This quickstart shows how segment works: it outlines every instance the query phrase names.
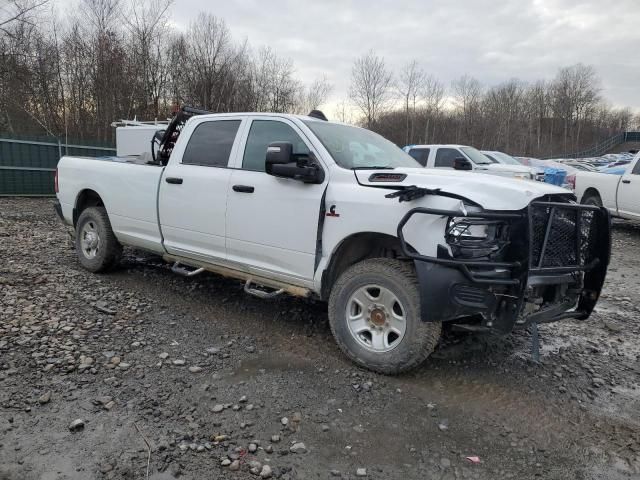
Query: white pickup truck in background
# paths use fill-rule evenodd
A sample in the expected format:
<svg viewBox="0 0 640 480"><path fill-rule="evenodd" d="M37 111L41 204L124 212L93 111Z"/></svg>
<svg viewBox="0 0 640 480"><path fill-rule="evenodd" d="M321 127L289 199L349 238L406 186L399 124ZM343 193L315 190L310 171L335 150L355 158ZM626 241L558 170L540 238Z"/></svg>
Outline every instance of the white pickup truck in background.
<svg viewBox="0 0 640 480"><path fill-rule="evenodd" d="M413 145L405 150L425 168L430 168L464 170L499 176L530 180L536 180L536 173L532 168L521 165L503 164L495 162L473 147L460 145Z"/></svg>
<svg viewBox="0 0 640 480"><path fill-rule="evenodd" d="M285 293L327 301L330 327L341 349L356 363L382 373L397 373L419 365L436 347L443 323L462 330L503 333L535 323L571 318L586 319L595 306L606 275L610 242L609 215L605 208L577 205L571 192L545 184L441 169L426 169L392 143L370 131L309 116L257 113L208 114L184 107L160 135L153 135L160 145L148 155L106 158L62 157L56 173L57 213L74 231L78 262L94 273L116 267L124 246L155 252L173 264L173 271L190 277L206 270L245 281L245 292L265 299Z"/></svg>
<svg viewBox="0 0 640 480"><path fill-rule="evenodd" d="M605 206L613 216L627 219L640 220L640 152L627 166L623 175L618 175L596 172L579 171L575 174L575 193L580 202L587 205Z"/></svg>

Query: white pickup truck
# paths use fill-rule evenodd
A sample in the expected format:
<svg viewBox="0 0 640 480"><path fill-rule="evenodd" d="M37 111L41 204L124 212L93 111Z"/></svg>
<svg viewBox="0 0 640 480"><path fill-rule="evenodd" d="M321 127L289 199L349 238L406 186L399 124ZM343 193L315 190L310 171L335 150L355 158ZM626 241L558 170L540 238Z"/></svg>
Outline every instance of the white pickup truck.
<svg viewBox="0 0 640 480"><path fill-rule="evenodd" d="M329 324L340 347L354 362L378 372L397 373L417 366L433 351L439 339L443 322L463 330L503 333L538 322L588 317L595 305L606 274L610 239L608 213L605 209L575 204L573 194L549 185L447 170L427 170L396 146L368 130L305 116L254 113L240 114L205 114L184 108L158 138L158 151L150 161L137 157L89 158L63 156L58 165L56 181L58 215L74 229L78 261L91 272L102 272L117 265L123 245L158 253L173 264L174 272L191 276L206 270L245 281L246 292L264 298L286 293L328 301Z"/></svg>
<svg viewBox="0 0 640 480"><path fill-rule="evenodd" d="M603 206L608 209L613 216L627 219L640 220L640 152L627 166L623 175L605 174L607 173L581 171L576 173L575 180L575 194L582 203L588 205Z"/></svg>
<svg viewBox="0 0 640 480"><path fill-rule="evenodd" d="M536 180L536 172L530 168L522 165L504 164L494 161L473 147L461 145L414 145L407 148L409 154L423 166L427 168L450 169L469 171L499 176L530 180Z"/></svg>

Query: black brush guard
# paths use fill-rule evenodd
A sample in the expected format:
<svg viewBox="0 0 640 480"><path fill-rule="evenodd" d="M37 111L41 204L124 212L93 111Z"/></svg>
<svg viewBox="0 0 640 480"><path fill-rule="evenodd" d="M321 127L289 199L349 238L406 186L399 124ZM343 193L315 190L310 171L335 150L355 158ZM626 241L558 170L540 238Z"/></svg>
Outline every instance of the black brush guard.
<svg viewBox="0 0 640 480"><path fill-rule="evenodd" d="M594 308L603 285L610 257L610 214L604 207L549 201L534 201L527 209L517 212L501 212L483 211L471 213L418 207L407 212L398 225L397 232L404 255L414 260L421 287L422 316L424 321L446 321L480 314L484 317L486 328L507 332L514 327L569 318L586 319ZM437 257L421 255L410 248L405 239L403 229L412 217L419 214L505 221L511 226L510 235L519 232L529 240L521 240L517 255L508 261L453 259L445 246L440 246ZM551 286L571 283L575 287L563 298L550 303L523 318L522 314L525 297L537 286Z"/></svg>

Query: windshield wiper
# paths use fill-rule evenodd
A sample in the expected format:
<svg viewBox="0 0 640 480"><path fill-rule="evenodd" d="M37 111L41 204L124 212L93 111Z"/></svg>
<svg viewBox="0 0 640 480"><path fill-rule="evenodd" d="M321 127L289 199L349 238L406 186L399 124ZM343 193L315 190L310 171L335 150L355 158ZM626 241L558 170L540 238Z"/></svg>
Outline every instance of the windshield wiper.
<svg viewBox="0 0 640 480"><path fill-rule="evenodd" d="M391 170L395 169L395 167L387 166L362 166L360 167L352 167L352 170L367 170L376 169Z"/></svg>

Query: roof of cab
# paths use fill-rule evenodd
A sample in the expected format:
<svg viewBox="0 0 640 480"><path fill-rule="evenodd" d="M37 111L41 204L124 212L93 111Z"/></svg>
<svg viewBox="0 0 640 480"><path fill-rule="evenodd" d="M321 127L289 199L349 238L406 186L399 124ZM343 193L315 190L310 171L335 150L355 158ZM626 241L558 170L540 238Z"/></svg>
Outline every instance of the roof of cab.
<svg viewBox="0 0 640 480"><path fill-rule="evenodd" d="M216 113L196 115L190 118L212 118L234 116L234 117L241 116L264 116L282 118L293 119L297 119L305 121L312 121L325 122L327 121L305 115L291 114L282 113L260 112L226 112L222 113ZM337 122L329 122L332 123L339 123Z"/></svg>
<svg viewBox="0 0 640 480"><path fill-rule="evenodd" d="M442 147L451 148L458 148L469 147L468 145L450 144L425 144L421 145L413 145L410 147L411 149L416 148L444 148Z"/></svg>

